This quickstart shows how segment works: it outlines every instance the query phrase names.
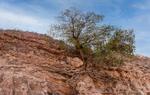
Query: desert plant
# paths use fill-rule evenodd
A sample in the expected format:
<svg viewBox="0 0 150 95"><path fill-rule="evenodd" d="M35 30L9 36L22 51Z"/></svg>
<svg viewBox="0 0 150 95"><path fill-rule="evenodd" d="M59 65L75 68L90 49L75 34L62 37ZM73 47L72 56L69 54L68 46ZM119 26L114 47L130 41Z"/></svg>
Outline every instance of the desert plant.
<svg viewBox="0 0 150 95"><path fill-rule="evenodd" d="M58 18L59 24L53 25L50 30L54 30L54 34L59 35L60 35L59 38L64 40L65 43L69 45L74 47L79 54L82 60L86 63L87 63L84 57L91 56L96 60L102 60L96 62L102 63L102 61L105 63L110 63L115 64L113 63L121 64L122 62L122 56L132 56L134 53L135 46L134 45L134 37L133 30L126 30L118 28L116 28L110 25L104 25L99 23L103 20L103 15L96 14L93 12L86 12L88 13L81 12L81 11L74 8L69 8L71 9L67 9L60 14L62 15L58 16Z"/></svg>
<svg viewBox="0 0 150 95"><path fill-rule="evenodd" d="M74 8L70 8L72 9L67 9L63 12L62 13L58 18L60 24L56 25L55 25L52 27L56 30L54 31L58 30L56 31L62 34L60 35L66 38L65 39L69 44L74 46L79 53L82 59L83 61L84 59L84 53L86 53L91 49L90 44L94 39L93 40L94 32L95 30L96 32L96 26L98 22L102 20L103 16L95 14L96 13L90 12L86 13L82 13L82 12Z"/></svg>

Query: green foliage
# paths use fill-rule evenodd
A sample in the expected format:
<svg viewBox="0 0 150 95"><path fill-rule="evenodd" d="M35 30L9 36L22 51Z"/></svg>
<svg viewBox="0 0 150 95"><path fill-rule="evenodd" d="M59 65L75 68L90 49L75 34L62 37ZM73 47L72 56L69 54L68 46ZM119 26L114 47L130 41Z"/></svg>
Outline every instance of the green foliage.
<svg viewBox="0 0 150 95"><path fill-rule="evenodd" d="M111 66L115 66L118 64L122 64L123 62L123 57L133 56L135 48L134 43L134 38L133 30L125 30L113 27L114 26L107 25L103 25L99 23L103 20L103 16L101 15L96 14L92 12L90 12L84 13L74 8L69 8L71 9L67 9L63 12L61 14L58 18L59 22L59 24L58 25L54 25L53 28L57 33L53 33L56 34L60 34L61 37L58 37L64 39L64 42L69 45L74 47L76 50L80 55L83 61L84 61L85 57L92 56L94 60L95 58L95 62L100 63L104 63Z"/></svg>
<svg viewBox="0 0 150 95"><path fill-rule="evenodd" d="M96 44L96 47L94 51L95 55L94 56L96 62L98 62L106 64L110 66L117 66L123 64L124 60L123 61L124 57L129 57L133 55L134 55L135 46L134 43L134 39L135 37L133 33L133 30L127 30L117 29L119 28L115 29L116 28L112 29L111 34L107 35L107 37L105 39L100 45Z"/></svg>
<svg viewBox="0 0 150 95"><path fill-rule="evenodd" d="M94 58L94 62L97 63L101 63L102 65L109 66L119 66L123 64L123 57L119 54L115 52L109 51L109 52L101 54L98 52Z"/></svg>
<svg viewBox="0 0 150 95"><path fill-rule="evenodd" d="M65 50L68 49L67 46L64 41L60 40L59 43L59 47L61 50Z"/></svg>
<svg viewBox="0 0 150 95"><path fill-rule="evenodd" d="M133 55L134 49L135 49L134 42L134 35L132 30L127 30L117 29L114 33L111 38L107 44L107 47L111 50L115 51L124 55Z"/></svg>

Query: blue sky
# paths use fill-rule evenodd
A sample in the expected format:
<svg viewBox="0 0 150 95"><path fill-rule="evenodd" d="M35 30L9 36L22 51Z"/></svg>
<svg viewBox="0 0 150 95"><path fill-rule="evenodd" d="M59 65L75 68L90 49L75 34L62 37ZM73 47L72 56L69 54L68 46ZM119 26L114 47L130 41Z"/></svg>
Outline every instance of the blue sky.
<svg viewBox="0 0 150 95"><path fill-rule="evenodd" d="M63 10L67 8L74 7L75 7L84 11L93 11L99 14L105 15L104 22L102 23L114 25L124 28L133 29L135 30L136 40L136 54L147 55L145 56L150 56L150 0L0 0L0 28L6 29L8 28L15 29L13 28L18 29L32 31L40 33L47 33L48 30L50 25L56 23L55 17Z"/></svg>

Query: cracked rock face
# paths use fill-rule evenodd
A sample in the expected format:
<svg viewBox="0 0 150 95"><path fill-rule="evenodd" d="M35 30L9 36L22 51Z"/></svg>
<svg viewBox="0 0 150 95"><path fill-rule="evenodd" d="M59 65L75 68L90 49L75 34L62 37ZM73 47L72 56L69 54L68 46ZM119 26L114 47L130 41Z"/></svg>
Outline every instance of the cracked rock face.
<svg viewBox="0 0 150 95"><path fill-rule="evenodd" d="M87 75L83 75L80 80L77 84L77 88L76 86L77 91L79 91L79 95L103 95L99 93L101 92L97 90L92 79L88 76Z"/></svg>
<svg viewBox="0 0 150 95"><path fill-rule="evenodd" d="M69 57L67 57L67 63L72 65L72 66L77 68L83 66L83 61L77 57L73 58Z"/></svg>
<svg viewBox="0 0 150 95"><path fill-rule="evenodd" d="M0 95L150 95L150 59L145 57L141 56L131 62L127 62L124 66L117 68L104 68L100 67L98 70L94 69L88 68L87 69L88 74L83 73L83 67L82 69L83 62L77 57L72 56L68 54L62 49L61 49L59 45L59 41L53 39L44 35L39 34L35 33L18 31L14 30L0 30Z"/></svg>
<svg viewBox="0 0 150 95"><path fill-rule="evenodd" d="M47 42L44 37L34 33L29 33L21 32L23 33L17 32L8 32L4 31L6 32L0 32L0 95L71 95L72 91L71 87L66 83L65 84L66 79L65 77L58 73L53 72L49 72L48 69L45 69L46 67L51 66L56 63L58 63L58 61L55 55L59 53L58 51L50 48L48 47L58 47L53 45L56 43L54 42L50 46L44 45L48 43Z"/></svg>

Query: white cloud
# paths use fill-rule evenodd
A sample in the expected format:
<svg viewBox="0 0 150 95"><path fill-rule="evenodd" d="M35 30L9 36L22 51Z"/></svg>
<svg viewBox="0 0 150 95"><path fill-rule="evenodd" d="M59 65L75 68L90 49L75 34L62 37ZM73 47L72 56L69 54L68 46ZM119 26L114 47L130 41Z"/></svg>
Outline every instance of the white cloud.
<svg viewBox="0 0 150 95"><path fill-rule="evenodd" d="M0 9L0 14L1 12L0 19L0 20L4 22L16 23L20 24L18 23L22 24L26 24L35 26L36 24L37 26L41 25L40 21L37 20L39 19L32 17L31 17L27 15L19 14L11 11Z"/></svg>
<svg viewBox="0 0 150 95"><path fill-rule="evenodd" d="M32 31L41 32L39 31L43 32L44 30L44 34L48 29L48 25L51 23L46 21L48 21L48 20L40 18L41 17L31 16L27 14L21 14L16 12L3 9L0 9L0 22L1 20L0 24L0 28L14 28L21 29L29 31Z"/></svg>
<svg viewBox="0 0 150 95"><path fill-rule="evenodd" d="M138 9L145 10L150 10L150 0L145 0L144 2L138 3L133 4L133 7Z"/></svg>
<svg viewBox="0 0 150 95"><path fill-rule="evenodd" d="M37 13L45 11L45 10L37 6L29 6L30 10L27 11L24 7L20 7L11 5L9 3L1 2L0 5L0 28L15 28L29 31L33 31L42 33L46 33L49 28L49 24L54 23L54 19L53 21L52 18L48 18L48 17L46 18L41 15L38 15ZM37 11L36 9L37 7Z"/></svg>

